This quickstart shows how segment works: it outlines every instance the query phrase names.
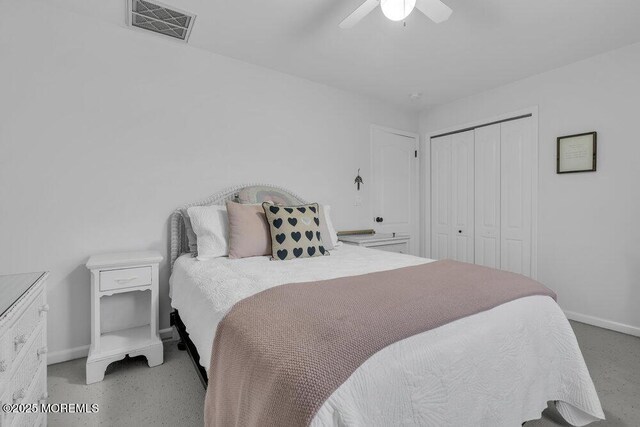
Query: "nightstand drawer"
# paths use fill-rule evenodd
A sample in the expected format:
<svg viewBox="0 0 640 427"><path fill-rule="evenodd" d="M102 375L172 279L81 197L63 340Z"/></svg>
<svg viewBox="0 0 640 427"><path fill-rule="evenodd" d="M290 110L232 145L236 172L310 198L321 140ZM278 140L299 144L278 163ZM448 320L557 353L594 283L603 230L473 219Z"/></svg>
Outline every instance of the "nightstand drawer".
<svg viewBox="0 0 640 427"><path fill-rule="evenodd" d="M152 281L152 267L139 267L137 268L129 268L113 270L100 271L100 291L104 291L141 286L151 285Z"/></svg>
<svg viewBox="0 0 640 427"><path fill-rule="evenodd" d="M404 254L410 254L410 236L405 234L387 233L379 233L371 235L344 235L339 237L339 240L347 244L353 245L390 252Z"/></svg>
<svg viewBox="0 0 640 427"><path fill-rule="evenodd" d="M395 243L391 244L377 245L372 245L368 246L369 248L376 249L384 251L397 253L408 254L408 243Z"/></svg>

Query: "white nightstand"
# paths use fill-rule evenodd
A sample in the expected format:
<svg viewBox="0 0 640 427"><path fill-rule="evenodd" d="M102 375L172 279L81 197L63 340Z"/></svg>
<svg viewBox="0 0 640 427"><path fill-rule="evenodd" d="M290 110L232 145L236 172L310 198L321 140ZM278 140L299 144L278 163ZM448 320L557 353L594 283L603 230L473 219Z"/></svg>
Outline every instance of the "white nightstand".
<svg viewBox="0 0 640 427"><path fill-rule="evenodd" d="M391 252L409 254L409 244L410 236L406 235L396 235L389 233L377 233L370 235L349 235L339 236L339 240L347 244L361 246Z"/></svg>
<svg viewBox="0 0 640 427"><path fill-rule="evenodd" d="M91 344L86 366L86 380L87 384L103 381L105 370L110 363L122 359L127 355L132 356L145 355L150 368L163 363L163 349L158 330L158 296L159 290L158 267L163 258L159 253L151 251L107 254L92 256L85 265L91 272L91 298L92 304L91 327ZM101 298L128 292L150 292L150 307L135 307L150 311L149 324L103 332L101 316Z"/></svg>

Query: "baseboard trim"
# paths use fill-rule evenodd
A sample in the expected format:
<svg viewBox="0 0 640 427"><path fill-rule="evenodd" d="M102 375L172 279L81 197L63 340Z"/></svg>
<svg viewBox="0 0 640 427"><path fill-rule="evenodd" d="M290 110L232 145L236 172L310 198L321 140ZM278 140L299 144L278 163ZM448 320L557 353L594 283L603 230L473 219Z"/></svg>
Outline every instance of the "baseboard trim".
<svg viewBox="0 0 640 427"><path fill-rule="evenodd" d="M88 355L90 345L86 345L77 347L47 353L47 365L50 365L64 362L89 356ZM161 340L166 341L171 341L175 340L173 333L174 327L170 327L165 329L160 330L159 333Z"/></svg>
<svg viewBox="0 0 640 427"><path fill-rule="evenodd" d="M640 327L637 327L597 317L565 310L564 312L568 319L614 331L640 337Z"/></svg>
<svg viewBox="0 0 640 427"><path fill-rule="evenodd" d="M47 355L47 365L50 365L64 362L80 358L87 357L89 350L90 345L81 346L69 349L65 349L53 352L49 352Z"/></svg>

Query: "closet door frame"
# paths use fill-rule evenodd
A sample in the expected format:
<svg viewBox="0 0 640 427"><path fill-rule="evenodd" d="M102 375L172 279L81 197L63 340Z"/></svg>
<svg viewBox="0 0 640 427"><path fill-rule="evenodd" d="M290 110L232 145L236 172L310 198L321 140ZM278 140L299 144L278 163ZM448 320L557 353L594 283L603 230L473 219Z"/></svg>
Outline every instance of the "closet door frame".
<svg viewBox="0 0 640 427"><path fill-rule="evenodd" d="M522 109L450 127L431 132L425 134L423 139L425 146L421 151L422 174L421 185L422 207L423 217L421 222L423 226L423 251L422 255L428 258L431 257L431 239L432 235L431 228L431 138L442 134L467 130L511 119L522 116L531 115L534 146L532 162L532 201L531 224L531 277L537 280L538 260L538 185L539 164L538 105Z"/></svg>

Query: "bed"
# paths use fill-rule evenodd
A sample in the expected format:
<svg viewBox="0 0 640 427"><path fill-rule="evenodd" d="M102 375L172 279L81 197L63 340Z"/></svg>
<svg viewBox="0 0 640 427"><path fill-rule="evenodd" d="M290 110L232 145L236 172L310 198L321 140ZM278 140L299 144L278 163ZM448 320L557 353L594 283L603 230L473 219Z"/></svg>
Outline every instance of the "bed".
<svg viewBox="0 0 640 427"><path fill-rule="evenodd" d="M462 426L466 425L509 426L540 418L549 401L553 401L564 418L573 425L584 425L604 418L596 392L571 327L556 302L545 296L531 296L515 300L399 341L382 349L366 360L328 398L317 411L310 425L405 425ZM343 245L332 251L331 256L284 262L270 261L267 256L232 260L224 257L202 262L189 255L180 209L171 218L171 263L170 294L173 308L172 321L192 359L205 386L208 379L211 351L217 326L235 304L263 291L283 284L324 280L428 264L433 260L359 247ZM224 191L194 205L222 204L235 198L242 185ZM303 205L304 200L285 189L271 187Z"/></svg>

